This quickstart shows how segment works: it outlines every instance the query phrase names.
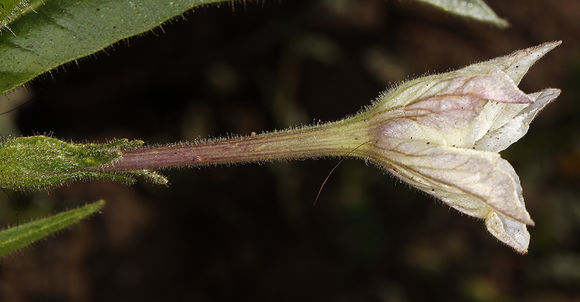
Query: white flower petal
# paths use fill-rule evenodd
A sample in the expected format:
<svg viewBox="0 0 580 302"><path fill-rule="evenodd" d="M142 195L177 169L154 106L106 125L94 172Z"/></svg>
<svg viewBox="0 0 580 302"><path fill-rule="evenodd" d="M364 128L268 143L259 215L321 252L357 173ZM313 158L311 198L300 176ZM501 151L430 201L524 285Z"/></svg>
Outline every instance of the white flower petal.
<svg viewBox="0 0 580 302"><path fill-rule="evenodd" d="M451 90L447 93L464 94L473 94L480 98L492 101L507 103L518 103L522 104L527 103L532 103L532 101L525 93L521 91L509 76L508 74L496 68L491 68L491 70L483 74L472 76L458 89Z"/></svg>
<svg viewBox="0 0 580 302"><path fill-rule="evenodd" d="M488 61L467 66L458 71L470 73L486 73L492 68L498 68L506 73L513 81L517 85L533 64L547 53L562 43L561 41L555 41L551 42L548 42L532 47L516 51L509 55L493 59Z"/></svg>
<svg viewBox="0 0 580 302"><path fill-rule="evenodd" d="M558 97L561 91L558 89L546 89L529 96L534 100L534 103L524 108L513 118L506 123L501 127L488 133L475 143L475 148L479 150L484 150L498 152L504 150L512 144L517 141L527 133L530 124L540 110L542 110L545 106Z"/></svg>
<svg viewBox="0 0 580 302"><path fill-rule="evenodd" d="M399 96L410 92L400 90L412 90L422 95L411 103L397 108L388 110L389 119L381 126L382 135L386 137L412 138L424 140L443 145L472 148L475 142L487 133L491 127L495 125L496 117L504 107L500 107L494 110L493 106L488 105L492 100L494 104L501 103L515 104L518 109L532 102L532 99L520 90L505 73L497 69L492 69L489 73L466 76L447 77L434 80L428 85L422 83L419 88L398 88L390 94L384 95L383 104L391 103L388 97ZM517 114L518 110L512 114Z"/></svg>
<svg viewBox="0 0 580 302"><path fill-rule="evenodd" d="M474 127L474 136L473 145L488 133L502 126L509 121L515 116L524 108L531 105L527 103L525 104L507 103L489 101L485 105L476 119Z"/></svg>
<svg viewBox="0 0 580 302"><path fill-rule="evenodd" d="M485 222L486 226L489 232L501 241L523 254L527 253L530 240L530 235L525 224L508 218L491 211L491 213L486 217Z"/></svg>
<svg viewBox="0 0 580 302"><path fill-rule="evenodd" d="M495 65L486 66L477 72L473 72L470 68L480 64L475 64L460 70L418 78L404 83L392 89L381 94L377 99L374 104L384 110L388 110L408 105L433 97L437 97L466 95L471 95L482 99L510 103L531 103L529 97L519 89L510 76L504 72L501 68Z"/></svg>
<svg viewBox="0 0 580 302"><path fill-rule="evenodd" d="M490 211L495 211L513 219L533 226L533 222L525 208L523 201L521 186L517 175L509 163L500 157L497 153L467 149L428 145L420 141L402 141L398 144L385 146L388 160L395 163L390 165L401 167L393 173L422 190L439 198L451 206L467 214L482 218Z"/></svg>
<svg viewBox="0 0 580 302"><path fill-rule="evenodd" d="M388 169L391 173L420 190L432 195L442 201L449 206L467 215L478 218L485 218L493 209L482 200L474 197L451 185L446 184L410 169L399 165L393 164L394 169Z"/></svg>

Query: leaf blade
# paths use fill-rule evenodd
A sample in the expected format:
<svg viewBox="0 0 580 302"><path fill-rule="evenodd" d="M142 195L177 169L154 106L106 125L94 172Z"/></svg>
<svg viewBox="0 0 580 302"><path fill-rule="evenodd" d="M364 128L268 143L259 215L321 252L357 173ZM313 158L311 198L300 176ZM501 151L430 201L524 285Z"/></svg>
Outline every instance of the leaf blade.
<svg viewBox="0 0 580 302"><path fill-rule="evenodd" d="M67 227L100 210L106 203L102 200L88 204L82 207L37 220L4 230L0 231L0 257L26 246L57 231Z"/></svg>
<svg viewBox="0 0 580 302"><path fill-rule="evenodd" d="M29 13L15 20L10 26L15 35L4 34L0 36L0 94L10 90L23 84L37 76L61 65L94 53L123 39L151 30L164 22L189 10L194 7L223 1L221 0L177 0L169 1L147 0L119 0L115 1L103 0L46 0L43 6L39 7L36 13Z"/></svg>

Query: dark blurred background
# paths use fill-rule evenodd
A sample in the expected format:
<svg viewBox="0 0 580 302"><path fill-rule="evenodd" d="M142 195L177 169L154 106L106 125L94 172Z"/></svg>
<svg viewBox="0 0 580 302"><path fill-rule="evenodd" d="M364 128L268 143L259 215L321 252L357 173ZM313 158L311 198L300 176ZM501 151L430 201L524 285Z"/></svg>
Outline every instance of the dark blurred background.
<svg viewBox="0 0 580 302"><path fill-rule="evenodd" d="M0 301L495 301L580 301L580 118L580 2L576 0L540 1L485 1L513 25L506 30L463 19L413 1L358 0L280 1L275 0L229 4L200 8L149 33L123 41L95 55L67 65L33 81L28 88L2 100L4 109L28 99L17 111L0 116L1 131L29 135L50 133L59 138L93 142L122 137L143 139L152 144L272 130L340 118L358 111L391 84L423 74L446 71L547 41L563 39L563 44L534 66L519 86L528 93L548 87L560 87L564 93L535 120L527 136L502 153L520 174L528 209L536 223L528 255L521 256L488 234L482 221L467 217L361 161L346 160L335 170L316 205L312 205L320 185L339 159L319 160L167 171L172 185L167 188L142 182L130 187L110 182L74 183L65 188L38 192L0 192L0 226L12 225L103 198L108 202L103 212L69 229L0 260Z"/></svg>

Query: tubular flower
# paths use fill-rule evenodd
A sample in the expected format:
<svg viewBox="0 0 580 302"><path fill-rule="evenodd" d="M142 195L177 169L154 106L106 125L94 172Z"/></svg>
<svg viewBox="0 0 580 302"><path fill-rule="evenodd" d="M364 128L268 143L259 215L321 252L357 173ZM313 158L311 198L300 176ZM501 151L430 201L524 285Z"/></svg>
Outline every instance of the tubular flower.
<svg viewBox="0 0 580 302"><path fill-rule="evenodd" d="M535 224L526 210L519 178L510 164L498 154L525 135L535 115L561 93L559 89L545 89L537 93L525 94L517 86L532 64L562 42L551 42L518 51L506 56L475 64L451 72L423 77L404 83L396 88L381 95L370 109L353 118L363 119L370 129L371 146L367 148L367 157L404 181L421 190L436 197L452 207L468 215L484 219L487 229L498 239L522 253L527 253L530 237L525 225Z"/></svg>
<svg viewBox="0 0 580 302"><path fill-rule="evenodd" d="M208 140L162 146L141 146L142 142L121 140L106 144L73 144L42 136L10 139L0 143L0 187L17 189L40 188L61 185L73 180L92 178L132 181L132 176L141 175L157 183L166 184L167 180L153 170L175 167L257 162L331 156L349 156L371 161L418 189L434 196L463 213L485 220L486 227L495 237L522 253L527 252L530 236L525 226L534 224L525 207L520 180L511 165L498 154L525 134L536 114L561 93L559 89L547 89L531 94L524 93L517 86L530 67L541 57L561 43L549 42L485 62L474 64L455 71L418 78L404 83L380 96L370 107L351 117L339 121L286 130L225 139Z"/></svg>

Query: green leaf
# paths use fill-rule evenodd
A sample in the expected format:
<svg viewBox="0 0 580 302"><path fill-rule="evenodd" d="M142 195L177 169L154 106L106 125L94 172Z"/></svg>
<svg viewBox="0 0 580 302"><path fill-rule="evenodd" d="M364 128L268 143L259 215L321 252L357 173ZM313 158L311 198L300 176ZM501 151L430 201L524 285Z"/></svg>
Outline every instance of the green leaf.
<svg viewBox="0 0 580 302"><path fill-rule="evenodd" d="M102 200L84 206L80 208L57 214L46 218L40 219L14 227L0 231L0 257L30 244L57 231L69 226L94 213L101 209L106 203Z"/></svg>
<svg viewBox="0 0 580 302"><path fill-rule="evenodd" d="M150 30L168 20L185 12L194 7L205 4L220 2L220 0L82 0L45 0L44 4L31 13L22 16L9 25L14 34L4 33L0 35L0 93L8 91L53 68L96 52L118 41Z"/></svg>
<svg viewBox="0 0 580 302"><path fill-rule="evenodd" d="M470 18L493 24L501 28L509 27L509 23L505 20L497 16L493 10L482 0L417 0L440 8L453 14Z"/></svg>

